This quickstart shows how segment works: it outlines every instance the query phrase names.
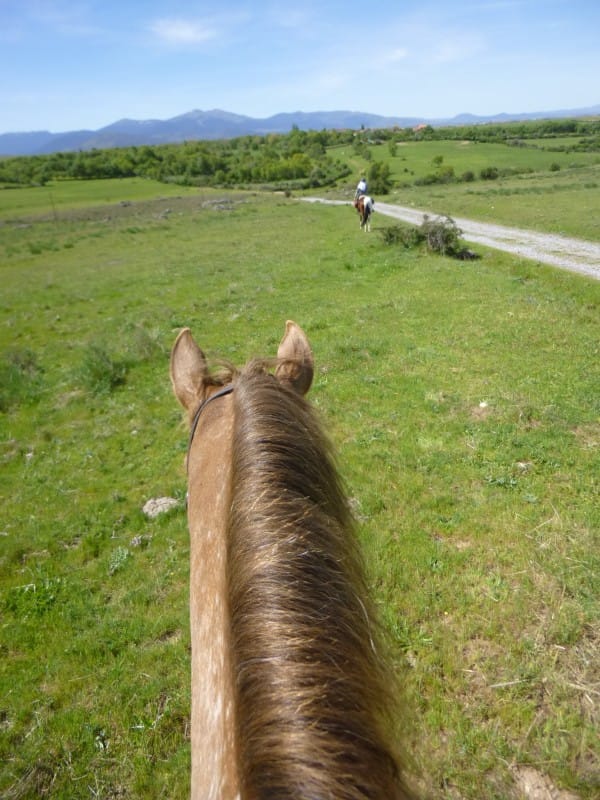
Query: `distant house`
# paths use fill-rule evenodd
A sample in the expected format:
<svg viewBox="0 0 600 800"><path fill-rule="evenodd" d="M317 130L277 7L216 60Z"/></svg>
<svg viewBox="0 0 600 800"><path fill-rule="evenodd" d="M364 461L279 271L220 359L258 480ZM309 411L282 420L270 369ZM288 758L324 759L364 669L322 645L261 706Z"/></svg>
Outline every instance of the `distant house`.
<svg viewBox="0 0 600 800"><path fill-rule="evenodd" d="M429 127L426 123L421 123L413 127L413 132L418 132L423 130Z"/></svg>

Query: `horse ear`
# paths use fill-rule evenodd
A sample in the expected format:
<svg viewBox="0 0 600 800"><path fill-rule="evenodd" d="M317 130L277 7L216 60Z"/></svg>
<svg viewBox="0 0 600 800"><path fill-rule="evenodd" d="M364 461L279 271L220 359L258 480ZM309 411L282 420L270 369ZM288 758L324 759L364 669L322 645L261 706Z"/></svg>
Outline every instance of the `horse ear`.
<svg viewBox="0 0 600 800"><path fill-rule="evenodd" d="M314 370L314 359L308 339L302 329L295 322L287 320L286 325L286 330L279 346L277 356L280 362L275 371L276 377L282 382L289 383L299 394L306 394L311 386Z"/></svg>
<svg viewBox="0 0 600 800"><path fill-rule="evenodd" d="M170 361L170 375L175 395L183 407L191 412L196 408L203 392L204 382L208 374L205 355L193 338L189 328L184 328L179 334L173 346Z"/></svg>

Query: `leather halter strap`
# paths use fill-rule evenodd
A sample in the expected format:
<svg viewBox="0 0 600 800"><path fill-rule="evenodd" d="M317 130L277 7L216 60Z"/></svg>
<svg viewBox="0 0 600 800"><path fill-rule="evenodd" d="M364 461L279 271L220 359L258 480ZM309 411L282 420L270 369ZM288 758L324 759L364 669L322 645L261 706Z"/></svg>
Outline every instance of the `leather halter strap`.
<svg viewBox="0 0 600 800"><path fill-rule="evenodd" d="M194 437L199 421L201 415L203 411L210 402L218 398L229 394L233 392L234 385L230 383L205 399L200 405L193 418L188 443L188 461L189 459L189 454Z"/></svg>

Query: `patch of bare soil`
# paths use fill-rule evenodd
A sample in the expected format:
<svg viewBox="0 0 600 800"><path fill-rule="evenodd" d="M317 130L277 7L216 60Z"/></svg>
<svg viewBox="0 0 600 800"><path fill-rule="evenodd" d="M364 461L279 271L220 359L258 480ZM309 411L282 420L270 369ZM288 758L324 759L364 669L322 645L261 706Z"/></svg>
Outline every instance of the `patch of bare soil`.
<svg viewBox="0 0 600 800"><path fill-rule="evenodd" d="M523 800L578 800L578 796L568 791L559 789L552 783L548 777L531 767L522 766L513 768L513 773L518 791Z"/></svg>

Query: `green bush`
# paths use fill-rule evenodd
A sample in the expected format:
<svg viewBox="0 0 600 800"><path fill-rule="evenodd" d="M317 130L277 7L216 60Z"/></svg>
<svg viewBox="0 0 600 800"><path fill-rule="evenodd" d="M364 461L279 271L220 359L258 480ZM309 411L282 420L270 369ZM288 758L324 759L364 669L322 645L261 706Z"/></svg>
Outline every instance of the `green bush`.
<svg viewBox="0 0 600 800"><path fill-rule="evenodd" d="M423 236L419 228L412 225L404 224L398 224L382 228L378 228L377 231L382 237L384 244L389 245L401 245L407 248L412 248L417 246L423 242Z"/></svg>
<svg viewBox="0 0 600 800"><path fill-rule="evenodd" d="M424 185L445 184L453 182L455 178L454 168L449 165L444 166L440 166L438 170L434 173L430 173L421 178L417 178L414 182L415 186Z"/></svg>
<svg viewBox="0 0 600 800"><path fill-rule="evenodd" d="M369 169L368 174L368 178L369 190L374 194L378 194L383 195L388 194L392 186L391 173L389 165L381 162L374 162Z"/></svg>
<svg viewBox="0 0 600 800"><path fill-rule="evenodd" d="M460 239L462 231L449 216L430 219L426 214L420 227L407 224L398 224L377 230L386 245L401 245L407 248L413 248L425 243L430 252L453 257L462 260L472 260L480 257L465 246Z"/></svg>
<svg viewBox="0 0 600 800"><path fill-rule="evenodd" d="M497 167L484 167L486 168L481 169L480 174L480 178L483 180L496 180L499 176L499 171Z"/></svg>
<svg viewBox="0 0 600 800"><path fill-rule="evenodd" d="M421 232L429 250L442 255L455 255L461 248L459 238L462 232L450 217L443 217L432 219L425 215L424 220L421 226Z"/></svg>
<svg viewBox="0 0 600 800"><path fill-rule="evenodd" d="M0 412L6 412L11 407L34 401L38 399L42 386L41 380L42 370L38 364L36 355L28 349L15 349L5 353L0 363Z"/></svg>
<svg viewBox="0 0 600 800"><path fill-rule="evenodd" d="M127 372L127 365L124 361L113 358L102 344L91 343L88 347L78 374L79 378L86 388L96 394L108 393L117 387L125 383Z"/></svg>
<svg viewBox="0 0 600 800"><path fill-rule="evenodd" d="M438 176L434 173L429 173L424 176L415 179L414 184L416 186L427 186L432 185L438 183Z"/></svg>

